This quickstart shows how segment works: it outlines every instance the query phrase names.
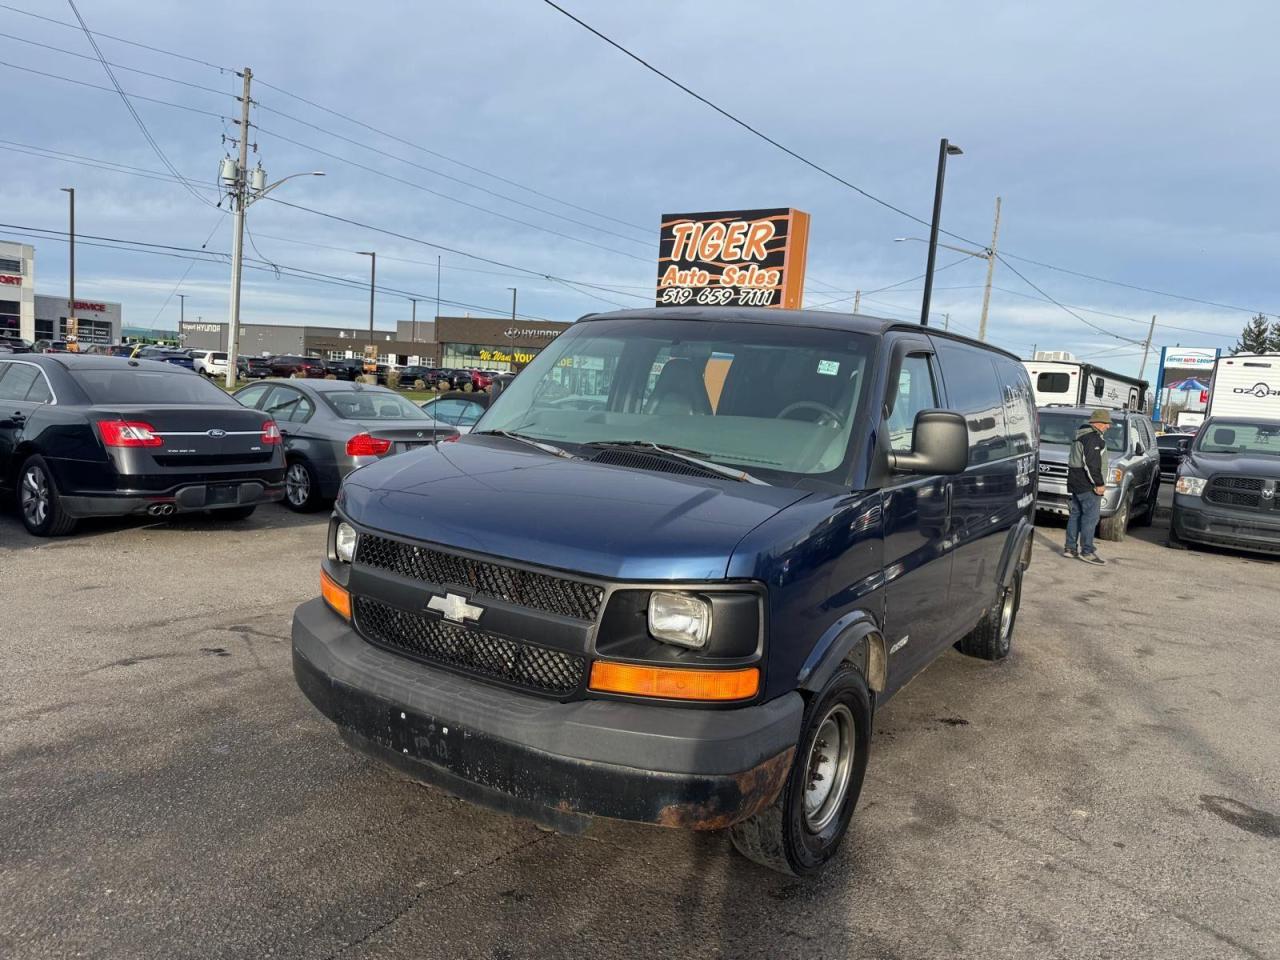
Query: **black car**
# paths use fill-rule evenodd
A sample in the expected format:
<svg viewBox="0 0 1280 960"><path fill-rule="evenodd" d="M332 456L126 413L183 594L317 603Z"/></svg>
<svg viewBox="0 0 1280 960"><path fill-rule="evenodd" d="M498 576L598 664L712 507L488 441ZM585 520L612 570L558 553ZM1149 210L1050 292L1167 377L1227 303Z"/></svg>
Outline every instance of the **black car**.
<svg viewBox="0 0 1280 960"><path fill-rule="evenodd" d="M1194 440L1194 435L1179 433L1167 433L1155 437L1160 457L1160 471L1162 480L1172 482L1176 479L1178 469Z"/></svg>
<svg viewBox="0 0 1280 960"><path fill-rule="evenodd" d="M364 362L362 358L342 358L336 359L324 360L325 373L333 375L337 380L354 381L364 373Z"/></svg>
<svg viewBox="0 0 1280 960"><path fill-rule="evenodd" d="M437 369L418 365L409 365L398 368L399 384L400 389L414 389L416 381L422 381L427 389L434 389L437 385L441 378Z"/></svg>
<svg viewBox="0 0 1280 960"><path fill-rule="evenodd" d="M33 353L34 351L31 343L20 338L0 337L0 354L26 354Z"/></svg>
<svg viewBox="0 0 1280 960"><path fill-rule="evenodd" d="M239 356L237 363L238 376L244 379L264 379L272 375L270 363L268 358L259 356Z"/></svg>
<svg viewBox="0 0 1280 960"><path fill-rule="evenodd" d="M178 513L209 511L228 520L249 517L258 503L283 499L285 465L280 432L275 420L244 407L203 377L167 363L69 354L0 359L0 486L16 489L21 521L34 536L53 536L70 532L81 517L143 514L162 518Z"/></svg>
<svg viewBox="0 0 1280 960"><path fill-rule="evenodd" d="M1019 358L982 342L911 324L809 311L674 307L586 316L546 346L500 394L468 435L363 466L346 477L321 555L320 597L296 610L292 632L294 677L315 706L337 724L347 745L466 799L574 832L598 816L705 830L727 829L740 852L781 872L812 874L834 855L850 823L867 768L874 713L936 658L953 649L990 661L1009 656L1033 534L1038 437L1031 382ZM912 790L948 796L945 777L929 786L915 775ZM967 670L966 697L981 696L980 675ZM563 390L590 403L566 406Z"/></svg>
<svg viewBox="0 0 1280 960"><path fill-rule="evenodd" d="M174 348L159 346L146 346L137 350L133 355L134 359L143 360L158 361L194 371L194 362L191 356L185 351Z"/></svg>

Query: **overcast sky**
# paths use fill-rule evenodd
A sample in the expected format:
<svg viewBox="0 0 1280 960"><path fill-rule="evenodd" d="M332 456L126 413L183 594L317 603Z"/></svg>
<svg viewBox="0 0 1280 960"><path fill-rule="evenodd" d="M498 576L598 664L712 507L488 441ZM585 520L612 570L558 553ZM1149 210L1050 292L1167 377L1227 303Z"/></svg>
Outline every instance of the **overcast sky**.
<svg viewBox="0 0 1280 960"><path fill-rule="evenodd" d="M812 214L806 305L819 305L922 273L925 244L892 241L927 229L871 202L757 139L536 0L345 4L225 0L217 4L77 0L90 29L229 67L253 67L257 154L272 179L302 170L326 171L282 186L279 199L532 271L523 273L265 201L248 213L260 255L281 265L366 280L369 261L353 251L378 250L379 284L422 295L419 319L435 313L436 255L443 256L442 297L500 315L517 287L520 315L569 320L593 310L651 303L661 213L792 205ZM942 226L981 245L989 242L994 197L1003 196L1001 251L1166 292L1280 314L1277 58L1280 6L1269 0L1216 3L883 3L658 2L627 4L564 0L565 6L655 65L783 143L896 206L928 219L939 137L948 136L965 150L950 163ZM229 217L176 184L13 151L13 143L163 173L165 169L117 95L28 71L109 84L98 62L0 36L4 104L0 222L65 230L67 185L77 187L77 232L176 246L229 250ZM1152 313L1159 316L1155 345L1231 346L1249 314L1109 285L1013 260L1032 282L1108 332L1093 331L997 264L990 339L1016 352L1063 348L1136 372L1140 350L1108 334L1141 340ZM175 327L185 260L79 246L77 295L123 301L126 325ZM108 61L213 90L116 70L124 90L233 118L240 80L230 73L100 37ZM248 271L242 310L246 322L367 323L364 292ZM217 117L138 100L136 110L172 164L216 203L215 172L235 125ZM937 275L933 321L976 331L986 261L968 258ZM182 282L188 318L226 319L229 267L196 263ZM93 54L83 32L0 9L0 32L82 54ZM66 290L66 244L37 238L37 291ZM918 317L919 282L864 296L863 313ZM51 0L9 0L15 8L73 22L69 5ZM380 293L378 326L410 317L408 300ZM547 274L615 289L583 291L533 275ZM394 140L291 97L283 90L395 136ZM940 266L961 257L942 250Z"/></svg>

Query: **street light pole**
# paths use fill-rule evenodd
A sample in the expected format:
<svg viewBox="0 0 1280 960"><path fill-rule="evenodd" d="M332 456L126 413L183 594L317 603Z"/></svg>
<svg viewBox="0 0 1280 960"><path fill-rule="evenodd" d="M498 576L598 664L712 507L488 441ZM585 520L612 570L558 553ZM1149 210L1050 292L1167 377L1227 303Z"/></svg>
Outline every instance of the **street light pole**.
<svg viewBox="0 0 1280 960"><path fill-rule="evenodd" d="M512 305L511 318L514 323L516 319L517 289L513 287L508 289L512 292Z"/></svg>
<svg viewBox="0 0 1280 960"><path fill-rule="evenodd" d="M416 348L417 341L416 310L417 298L410 298L412 306L411 322L412 328L412 339Z"/></svg>
<svg viewBox="0 0 1280 960"><path fill-rule="evenodd" d="M372 372L376 376L377 351L374 336L374 321L376 274L376 251L357 251L358 255L370 256L371 260L369 312L369 335L368 346L366 350L366 372ZM367 370L369 366L373 367L372 371Z"/></svg>
<svg viewBox="0 0 1280 960"><path fill-rule="evenodd" d="M934 201L921 311L921 326L928 326L937 249L940 218L947 157L962 154L961 148L950 143L947 138L941 138Z"/></svg>
<svg viewBox="0 0 1280 960"><path fill-rule="evenodd" d="M68 349L72 352L78 351L78 322L76 317L75 292L75 188L61 188L63 192L67 192L69 196L69 287L68 316L66 322L66 338L68 342Z"/></svg>

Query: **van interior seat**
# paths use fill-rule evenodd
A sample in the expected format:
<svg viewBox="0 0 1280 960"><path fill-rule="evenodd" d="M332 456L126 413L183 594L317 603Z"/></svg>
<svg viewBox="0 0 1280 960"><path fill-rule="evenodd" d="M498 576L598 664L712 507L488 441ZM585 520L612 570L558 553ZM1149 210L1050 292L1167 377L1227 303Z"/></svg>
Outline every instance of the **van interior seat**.
<svg viewBox="0 0 1280 960"><path fill-rule="evenodd" d="M691 414L710 415L712 411L704 380L700 371L691 360L684 358L673 358L664 363L644 412L655 415L687 415Z"/></svg>

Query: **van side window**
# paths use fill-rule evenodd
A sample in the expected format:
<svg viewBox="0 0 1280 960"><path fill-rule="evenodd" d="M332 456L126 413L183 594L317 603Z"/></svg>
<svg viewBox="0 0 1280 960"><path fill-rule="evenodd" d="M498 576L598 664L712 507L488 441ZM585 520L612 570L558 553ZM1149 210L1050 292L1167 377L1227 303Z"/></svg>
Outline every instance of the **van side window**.
<svg viewBox="0 0 1280 960"><path fill-rule="evenodd" d="M1010 448L1005 422L1005 400L1003 387L1007 378L1000 374L990 352L939 339L935 341L947 390L949 408L964 415L968 425L970 445L969 465L982 464L1009 456Z"/></svg>
<svg viewBox="0 0 1280 960"><path fill-rule="evenodd" d="M909 452L912 448L915 417L922 410L936 408L938 404L935 382L928 355L916 354L904 358L890 415L888 419L890 447L894 452Z"/></svg>
<svg viewBox="0 0 1280 960"><path fill-rule="evenodd" d="M1003 379L1004 403L1004 415L1010 455L1023 455L1033 452L1035 440L1035 409L1031 391L1024 368L1018 363L998 357L995 361L996 369Z"/></svg>

